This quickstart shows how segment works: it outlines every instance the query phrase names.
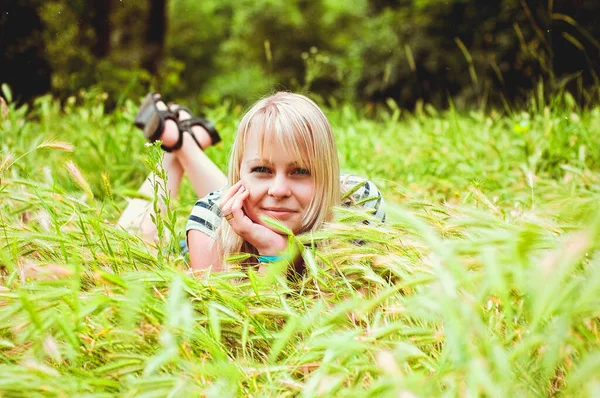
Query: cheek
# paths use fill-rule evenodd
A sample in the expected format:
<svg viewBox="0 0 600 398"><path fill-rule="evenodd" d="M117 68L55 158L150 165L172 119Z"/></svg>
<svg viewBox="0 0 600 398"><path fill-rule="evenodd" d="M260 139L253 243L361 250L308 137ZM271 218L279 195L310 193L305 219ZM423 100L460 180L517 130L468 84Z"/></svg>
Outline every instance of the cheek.
<svg viewBox="0 0 600 398"><path fill-rule="evenodd" d="M300 186L297 192L297 196L299 201L305 209L306 208L308 207L316 191L313 183L308 183L301 186Z"/></svg>
<svg viewBox="0 0 600 398"><path fill-rule="evenodd" d="M245 188L250 191L250 196L257 198L264 195L268 190L270 183L267 179L256 178L251 175L242 175L240 179Z"/></svg>

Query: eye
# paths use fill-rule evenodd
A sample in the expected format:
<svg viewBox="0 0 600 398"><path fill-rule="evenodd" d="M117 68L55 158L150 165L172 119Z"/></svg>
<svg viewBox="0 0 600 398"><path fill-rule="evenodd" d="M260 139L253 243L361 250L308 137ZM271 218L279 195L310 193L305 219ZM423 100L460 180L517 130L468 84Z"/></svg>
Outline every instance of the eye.
<svg viewBox="0 0 600 398"><path fill-rule="evenodd" d="M251 170L252 173L267 173L270 171L267 167L261 166L256 166L258 167L253 167Z"/></svg>
<svg viewBox="0 0 600 398"><path fill-rule="evenodd" d="M294 174L306 176L310 175L310 171L308 169L302 168L298 168L294 170Z"/></svg>

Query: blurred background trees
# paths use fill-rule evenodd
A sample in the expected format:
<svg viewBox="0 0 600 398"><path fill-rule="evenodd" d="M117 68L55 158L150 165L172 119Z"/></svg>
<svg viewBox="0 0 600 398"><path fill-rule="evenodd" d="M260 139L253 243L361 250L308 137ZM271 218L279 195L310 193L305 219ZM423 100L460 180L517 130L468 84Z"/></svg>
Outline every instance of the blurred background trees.
<svg viewBox="0 0 600 398"><path fill-rule="evenodd" d="M169 96L215 102L228 97L242 102L255 99L274 89L309 90L327 99L356 102L379 101L391 98L403 106L411 107L420 100L444 107L451 101L458 106L506 105L523 100L536 87L543 87L546 94L568 89L581 104L598 101L600 62L600 2L593 0L248 0L149 0L137 2L110 0L12 0L0 17L0 80L9 83L20 97L25 99L49 90L64 98L83 88L98 86L108 93L113 101L141 95L152 86Z"/></svg>

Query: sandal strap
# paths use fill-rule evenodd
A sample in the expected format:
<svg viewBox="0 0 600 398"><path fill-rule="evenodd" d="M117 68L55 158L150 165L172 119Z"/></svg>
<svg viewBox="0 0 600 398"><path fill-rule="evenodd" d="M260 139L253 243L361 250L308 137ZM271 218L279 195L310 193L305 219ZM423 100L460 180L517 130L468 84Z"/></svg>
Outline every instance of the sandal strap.
<svg viewBox="0 0 600 398"><path fill-rule="evenodd" d="M180 132L178 136L178 140L173 146L169 147L165 146L166 145L161 145L161 149L165 150L164 151L169 153L175 150L177 150L181 148L183 144L183 134Z"/></svg>
<svg viewBox="0 0 600 398"><path fill-rule="evenodd" d="M155 127L150 124L147 124L144 129L144 134L149 142L153 142L159 140L164 130L165 126L165 120L169 119L177 122L177 118L172 112L166 111L158 111L158 109L155 113L157 122Z"/></svg>
<svg viewBox="0 0 600 398"><path fill-rule="evenodd" d="M169 107L174 113L177 117L178 120L180 117L180 112L183 111L184 111L193 116L193 112L192 111L189 107L182 105L177 105L173 107L169 106Z"/></svg>
<svg viewBox="0 0 600 398"><path fill-rule="evenodd" d="M160 97L156 99L155 95L158 93L151 92L146 95L134 120L134 125L143 130L145 138L149 141L153 142L159 139L164 129L164 124L165 120L170 119L177 122L177 115L170 110L159 110L157 107L157 101L161 101Z"/></svg>
<svg viewBox="0 0 600 398"><path fill-rule="evenodd" d="M168 147L162 144L161 147L164 151L169 152L180 149L183 144L183 133L189 133L199 147L203 149L198 140L192 131L192 127L197 125L203 127L209 134L213 145L221 141L221 138L213 124L204 118L192 116L190 119L183 120L179 120L179 112L183 110L193 116L192 111L187 107L179 105L172 109L159 110L156 103L163 100L159 97L156 97L157 92L151 92L146 95L134 120L134 125L143 130L145 138L149 141L153 142L160 139L165 127L165 120L170 119L176 122L178 126L179 134L177 142L172 146Z"/></svg>
<svg viewBox="0 0 600 398"><path fill-rule="evenodd" d="M212 145L214 145L221 141L221 137L213 124L207 120L201 117L192 117L192 118L178 121L178 125L181 132L186 131L191 133L191 128L197 125L203 127L208 133L211 138ZM194 139L196 140L194 134L191 134Z"/></svg>

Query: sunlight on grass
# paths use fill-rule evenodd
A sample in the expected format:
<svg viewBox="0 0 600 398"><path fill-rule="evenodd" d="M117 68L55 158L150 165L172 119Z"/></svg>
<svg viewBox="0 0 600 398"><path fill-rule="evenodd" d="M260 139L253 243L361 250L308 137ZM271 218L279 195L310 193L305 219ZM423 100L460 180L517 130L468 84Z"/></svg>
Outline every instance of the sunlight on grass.
<svg viewBox="0 0 600 398"><path fill-rule="evenodd" d="M386 194L388 221L383 225L363 223L371 216L351 209L338 209L335 221L324 230L296 238L305 246L306 274L300 278L285 278L283 266L264 275L237 270L219 275L192 275L176 249L162 247L159 253L114 225L120 210L147 173L146 158L156 162L159 153L131 127L135 106L129 101L112 114L105 114L99 99L92 93L62 107L49 96L39 99L28 114L11 103L0 128L0 396L68 395L73 396L395 396L492 396L587 395L598 390L600 369L600 264L596 258L600 232L600 108L582 111L558 98L547 106L515 114L424 110L404 114L394 107L369 112L343 105L326 112L334 124L343 169L373 178ZM207 152L224 169L238 114L225 106L205 111L222 128L224 144ZM181 237L188 213L195 199L188 183L164 221Z"/></svg>

